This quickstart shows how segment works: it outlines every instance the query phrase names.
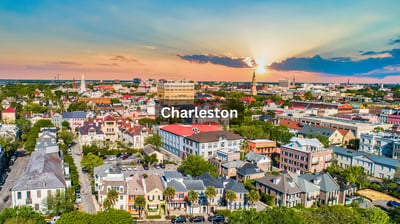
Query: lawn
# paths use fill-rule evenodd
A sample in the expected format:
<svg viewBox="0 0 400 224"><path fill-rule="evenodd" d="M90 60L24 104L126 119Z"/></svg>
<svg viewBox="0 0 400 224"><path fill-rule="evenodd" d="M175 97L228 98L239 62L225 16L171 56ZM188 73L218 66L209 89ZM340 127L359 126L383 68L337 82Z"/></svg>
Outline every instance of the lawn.
<svg viewBox="0 0 400 224"><path fill-rule="evenodd" d="M385 194L384 193L369 189L363 189L365 190L361 190L357 191L357 193L370 199L374 201L375 200L395 201L400 202L400 200L389 195Z"/></svg>

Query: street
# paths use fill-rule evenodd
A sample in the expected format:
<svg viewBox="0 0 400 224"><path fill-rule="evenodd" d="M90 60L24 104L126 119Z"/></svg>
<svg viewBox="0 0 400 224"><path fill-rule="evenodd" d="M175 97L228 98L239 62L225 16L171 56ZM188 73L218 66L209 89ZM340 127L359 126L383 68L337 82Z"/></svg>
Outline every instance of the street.
<svg viewBox="0 0 400 224"><path fill-rule="evenodd" d="M26 154L25 151L18 151L19 155L14 163L14 165L10 167L11 171L8 175L6 181L2 187L2 189L0 192L0 211L7 207L12 207L11 190L15 181L20 177L26 168L27 165L30 157L30 155Z"/></svg>
<svg viewBox="0 0 400 224"><path fill-rule="evenodd" d="M82 170L80 162L81 162L82 157L80 156L81 152L80 142L71 147L72 149L72 154L74 161L75 164L78 170L79 179L80 185L80 190L84 211L88 213L94 214L97 212L96 209L95 205L94 198L91 191L91 187L87 174L83 173Z"/></svg>

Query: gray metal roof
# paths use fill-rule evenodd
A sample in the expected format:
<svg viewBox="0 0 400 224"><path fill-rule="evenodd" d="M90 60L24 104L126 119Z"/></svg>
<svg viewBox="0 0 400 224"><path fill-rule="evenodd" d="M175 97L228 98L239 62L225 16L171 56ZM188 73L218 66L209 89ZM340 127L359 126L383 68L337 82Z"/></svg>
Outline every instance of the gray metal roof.
<svg viewBox="0 0 400 224"><path fill-rule="evenodd" d="M239 160L234 160L236 161L232 161L226 162L221 164L222 167L230 169L228 168L239 168L246 162Z"/></svg>
<svg viewBox="0 0 400 224"><path fill-rule="evenodd" d="M303 127L298 133L304 135L313 135L311 134L320 135L328 138L331 137L336 131L336 129L326 128L317 126L313 126L307 125Z"/></svg>
<svg viewBox="0 0 400 224"><path fill-rule="evenodd" d="M183 183L186 187L188 191L189 190L201 191L205 190L205 186L202 180L186 180L186 178L183 182Z"/></svg>
<svg viewBox="0 0 400 224"><path fill-rule="evenodd" d="M20 177L14 184L12 190L15 191L29 190L42 189L46 189L65 188L66 184L64 178L64 171L62 167L63 163L60 157L59 153L48 153L47 154L45 150L33 151L27 167L24 172Z"/></svg>
<svg viewBox="0 0 400 224"><path fill-rule="evenodd" d="M331 192L337 190L339 190L339 186L334 180L328 173L307 173L299 176L301 178L303 178L311 182L312 183L317 185L320 186L321 191L327 192Z"/></svg>
<svg viewBox="0 0 400 224"><path fill-rule="evenodd" d="M188 191L185 185L178 181L174 180L171 181L167 183L167 187L173 187L176 191L177 192L186 192Z"/></svg>
<svg viewBox="0 0 400 224"><path fill-rule="evenodd" d="M245 163L241 168L237 170L237 174L244 176L263 173L265 172L258 167L252 164L248 163Z"/></svg>
<svg viewBox="0 0 400 224"><path fill-rule="evenodd" d="M271 159L261 154L256 153L251 151L252 152L248 152L245 157L246 159L247 160L254 163L258 163L262 160L264 159L271 161Z"/></svg>
<svg viewBox="0 0 400 224"><path fill-rule="evenodd" d="M293 179L297 184L302 192L308 193L315 192L320 190L320 188L319 186L314 184L303 178L299 177L299 175L295 174L290 174Z"/></svg>
<svg viewBox="0 0 400 224"><path fill-rule="evenodd" d="M86 112L84 111L75 111L73 112L63 112L62 116L64 120L65 119L80 118L86 118Z"/></svg>
<svg viewBox="0 0 400 224"><path fill-rule="evenodd" d="M224 188L223 181L224 180L215 177L208 173L204 173L197 178L201 179L206 187L209 186L214 186L216 188Z"/></svg>
<svg viewBox="0 0 400 224"><path fill-rule="evenodd" d="M183 180L183 178L182 174L177 171L164 171L164 177L168 180L166 181L175 180Z"/></svg>

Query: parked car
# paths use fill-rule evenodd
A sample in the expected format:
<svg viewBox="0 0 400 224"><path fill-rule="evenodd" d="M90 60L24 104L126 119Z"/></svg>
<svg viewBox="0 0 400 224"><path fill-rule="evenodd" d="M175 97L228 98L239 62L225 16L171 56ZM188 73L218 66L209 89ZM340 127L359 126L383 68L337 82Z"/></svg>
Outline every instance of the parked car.
<svg viewBox="0 0 400 224"><path fill-rule="evenodd" d="M165 169L165 164L163 163L161 163L160 166L162 169Z"/></svg>
<svg viewBox="0 0 400 224"><path fill-rule="evenodd" d="M104 160L108 158L104 155L100 155L100 159L101 158Z"/></svg>
<svg viewBox="0 0 400 224"><path fill-rule="evenodd" d="M172 223L186 223L186 218L183 216L179 216L171 220Z"/></svg>
<svg viewBox="0 0 400 224"><path fill-rule="evenodd" d="M160 169L160 165L156 164L153 166L157 169Z"/></svg>
<svg viewBox="0 0 400 224"><path fill-rule="evenodd" d="M8 173L10 173L11 172L11 168L7 168L4 170Z"/></svg>
<svg viewBox="0 0 400 224"><path fill-rule="evenodd" d="M132 171L132 167L128 166L130 167L127 167L128 172L129 171Z"/></svg>
<svg viewBox="0 0 400 224"><path fill-rule="evenodd" d="M116 156L112 156L108 159L111 161L116 160L118 158Z"/></svg>
<svg viewBox="0 0 400 224"><path fill-rule="evenodd" d="M134 166L132 167L133 171L137 171L137 168L138 167Z"/></svg>
<svg viewBox="0 0 400 224"><path fill-rule="evenodd" d="M125 160L130 157L129 156L129 155L125 155L121 158L124 160Z"/></svg>
<svg viewBox="0 0 400 224"><path fill-rule="evenodd" d="M82 203L82 201L81 194L80 193L76 193L76 203Z"/></svg>
<svg viewBox="0 0 400 224"><path fill-rule="evenodd" d="M189 219L189 220L191 223L204 222L205 220L203 216L196 216Z"/></svg>
<svg viewBox="0 0 400 224"><path fill-rule="evenodd" d="M120 158L121 156L121 154L117 154L116 157L116 158Z"/></svg>
<svg viewBox="0 0 400 224"><path fill-rule="evenodd" d="M225 219L223 215L222 215L216 214L218 215L208 217L208 221L213 222L224 222Z"/></svg>
<svg viewBox="0 0 400 224"><path fill-rule="evenodd" d="M149 166L145 164L143 166L144 170L149 170Z"/></svg>

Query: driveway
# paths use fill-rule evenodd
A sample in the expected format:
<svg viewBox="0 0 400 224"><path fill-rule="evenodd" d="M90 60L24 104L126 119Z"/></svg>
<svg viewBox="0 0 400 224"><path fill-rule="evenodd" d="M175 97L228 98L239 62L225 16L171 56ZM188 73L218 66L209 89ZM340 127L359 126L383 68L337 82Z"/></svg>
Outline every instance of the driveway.
<svg viewBox="0 0 400 224"><path fill-rule="evenodd" d="M75 164L78 170L79 179L80 185L80 190L82 201L83 207L85 212L94 214L97 212L96 209L93 195L92 195L90 182L87 175L82 172L81 164L80 163L82 159L81 154L82 151L79 143L72 146L72 154L74 161Z"/></svg>
<svg viewBox="0 0 400 224"><path fill-rule="evenodd" d="M8 175L6 181L2 187L2 189L0 192L0 211L7 207L12 207L12 205L11 190L13 186L15 181L22 175L27 166L30 156L26 152L21 150L22 151L18 151L18 156L15 161L13 166L10 167L11 171Z"/></svg>

